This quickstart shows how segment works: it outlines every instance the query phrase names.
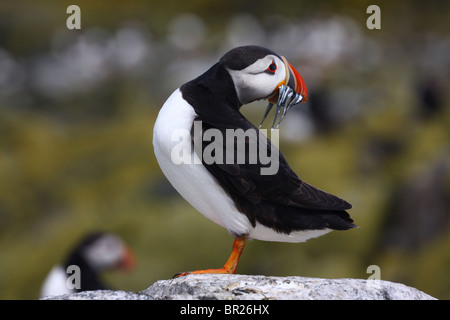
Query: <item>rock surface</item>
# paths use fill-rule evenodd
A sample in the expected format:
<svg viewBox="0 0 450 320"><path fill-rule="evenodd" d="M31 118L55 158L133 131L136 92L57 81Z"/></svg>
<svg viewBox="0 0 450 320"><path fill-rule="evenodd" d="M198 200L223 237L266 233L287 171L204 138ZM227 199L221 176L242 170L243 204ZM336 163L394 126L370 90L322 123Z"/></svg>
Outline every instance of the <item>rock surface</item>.
<svg viewBox="0 0 450 320"><path fill-rule="evenodd" d="M48 296L40 298L40 300L156 300L148 295L134 292L130 292L118 290L95 290L93 291L83 291L78 293L66 294L58 296Z"/></svg>
<svg viewBox="0 0 450 320"><path fill-rule="evenodd" d="M106 290L90 291L47 298L47 299L70 300L86 299L91 300L158 300L162 299L177 300L194 300L207 299L230 300L430 300L434 298L414 288L394 282L356 279L327 279L298 277L294 276L288 277L276 277L241 275L216 275L192 275L175 279L157 281L147 289L138 293L132 292Z"/></svg>

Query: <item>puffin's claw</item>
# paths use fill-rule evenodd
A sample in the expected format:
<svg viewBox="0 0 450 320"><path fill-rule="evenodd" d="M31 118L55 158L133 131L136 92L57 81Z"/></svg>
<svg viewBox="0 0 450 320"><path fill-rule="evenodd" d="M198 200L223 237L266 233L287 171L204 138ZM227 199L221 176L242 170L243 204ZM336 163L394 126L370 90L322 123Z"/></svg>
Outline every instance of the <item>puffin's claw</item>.
<svg viewBox="0 0 450 320"><path fill-rule="evenodd" d="M175 274L172 278L173 279L185 276L190 274L192 272L188 271L186 272L180 272Z"/></svg>

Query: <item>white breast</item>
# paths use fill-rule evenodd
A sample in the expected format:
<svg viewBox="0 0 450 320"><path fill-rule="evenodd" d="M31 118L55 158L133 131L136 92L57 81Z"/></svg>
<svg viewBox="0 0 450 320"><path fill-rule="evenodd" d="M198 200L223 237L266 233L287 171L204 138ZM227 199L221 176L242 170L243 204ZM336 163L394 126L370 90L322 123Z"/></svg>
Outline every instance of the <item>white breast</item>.
<svg viewBox="0 0 450 320"><path fill-rule="evenodd" d="M62 266L58 265L54 266L44 281L40 293L40 297L49 296L54 296L72 293L74 290L69 289L67 285L67 275L64 270Z"/></svg>
<svg viewBox="0 0 450 320"><path fill-rule="evenodd" d="M192 151L192 159L191 163L175 164L171 156L174 148L180 144L179 135L183 131L190 134L193 122L196 116L194 109L188 102L184 100L178 88L169 98L165 103L159 113L154 127L153 138L154 151L158 162L164 174L173 186L192 206L206 217L216 223L224 227L231 233L238 235L248 234L251 228L251 224L245 215L241 213L237 210L233 201L225 192L215 179L201 163L196 154Z"/></svg>

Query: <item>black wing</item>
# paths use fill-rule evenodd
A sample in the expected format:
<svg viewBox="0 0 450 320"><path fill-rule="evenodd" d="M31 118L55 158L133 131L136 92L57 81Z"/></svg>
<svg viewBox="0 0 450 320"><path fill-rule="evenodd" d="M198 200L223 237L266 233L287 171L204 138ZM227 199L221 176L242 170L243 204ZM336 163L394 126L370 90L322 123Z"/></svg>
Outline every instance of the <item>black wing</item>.
<svg viewBox="0 0 450 320"><path fill-rule="evenodd" d="M202 127L203 131L213 128L220 131L224 139L222 144L223 148L223 163L214 162L210 163L203 162L207 169L219 182L229 194L236 194L250 202L257 205L267 201L277 204L316 210L332 210L336 211L349 209L353 207L346 201L319 189L301 180L292 170L283 156L263 134L256 134L240 135L246 139L234 139L233 146L234 156L233 163L226 163L226 145L227 129L215 128L203 122ZM269 168L271 164L263 164L259 155L254 156L255 148L250 146L256 143L258 147L256 149L258 153L262 144L266 145L267 154L278 153L277 159L279 164L278 169L273 175L261 175L261 169ZM210 142L202 142L202 152L209 152L213 148L206 149ZM259 133L258 129L249 123L247 130ZM251 156L258 161L254 164L249 163ZM239 157L245 158L245 163L239 163ZM196 145L200 145L199 140Z"/></svg>

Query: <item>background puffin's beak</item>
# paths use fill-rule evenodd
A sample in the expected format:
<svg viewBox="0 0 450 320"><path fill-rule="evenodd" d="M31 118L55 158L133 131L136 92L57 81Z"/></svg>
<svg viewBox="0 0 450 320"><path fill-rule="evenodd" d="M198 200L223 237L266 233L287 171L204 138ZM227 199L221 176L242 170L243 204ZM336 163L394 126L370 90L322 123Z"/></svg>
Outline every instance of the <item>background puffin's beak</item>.
<svg viewBox="0 0 450 320"><path fill-rule="evenodd" d="M285 61L288 67L289 72L289 76L287 85L292 88L299 94L303 97L302 101L300 102L307 102L308 100L308 93L306 85L303 79L299 73L289 62Z"/></svg>
<svg viewBox="0 0 450 320"><path fill-rule="evenodd" d="M115 268L119 270L130 271L134 269L136 265L136 260L134 252L132 251L130 247L126 246L123 253L122 258L116 266Z"/></svg>

